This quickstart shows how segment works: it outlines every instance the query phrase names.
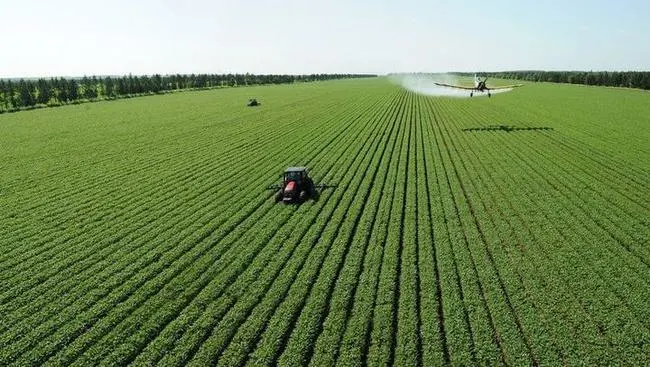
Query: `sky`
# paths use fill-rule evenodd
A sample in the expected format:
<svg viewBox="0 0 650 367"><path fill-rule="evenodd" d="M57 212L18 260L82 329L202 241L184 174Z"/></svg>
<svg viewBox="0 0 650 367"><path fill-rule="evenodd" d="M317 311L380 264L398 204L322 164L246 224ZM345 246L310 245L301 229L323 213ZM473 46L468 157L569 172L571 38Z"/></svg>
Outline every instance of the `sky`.
<svg viewBox="0 0 650 367"><path fill-rule="evenodd" d="M0 77L34 77L143 74L236 73L304 74L309 73L368 73L526 70L650 70L650 1L644 0L547 0L532 1L522 0L427 0L331 0L327 1L291 0L183 0L117 0L107 1L69 0L47 1L25 0L0 0L0 16L3 34L0 44Z"/></svg>

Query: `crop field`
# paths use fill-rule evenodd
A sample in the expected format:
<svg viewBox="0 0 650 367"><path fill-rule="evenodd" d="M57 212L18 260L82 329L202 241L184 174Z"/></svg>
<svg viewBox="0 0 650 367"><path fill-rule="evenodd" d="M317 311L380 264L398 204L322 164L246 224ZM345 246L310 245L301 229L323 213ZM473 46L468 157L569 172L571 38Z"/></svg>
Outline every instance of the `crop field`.
<svg viewBox="0 0 650 367"><path fill-rule="evenodd" d="M646 365L650 365L650 94L644 91L535 83L491 98L441 98L413 94L382 78L189 92L78 105L0 115L0 365L158 365L162 366L329 365ZM308 166L315 181L336 185L301 205L276 204L269 189L287 166ZM247 99L255 97L262 106L246 108Z"/></svg>

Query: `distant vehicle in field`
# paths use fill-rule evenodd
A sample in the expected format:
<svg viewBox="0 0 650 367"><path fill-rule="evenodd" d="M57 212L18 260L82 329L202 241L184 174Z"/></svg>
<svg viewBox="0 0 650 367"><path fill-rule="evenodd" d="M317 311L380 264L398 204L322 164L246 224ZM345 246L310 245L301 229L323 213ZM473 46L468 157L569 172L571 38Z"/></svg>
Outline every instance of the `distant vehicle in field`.
<svg viewBox="0 0 650 367"><path fill-rule="evenodd" d="M441 86L446 87L465 90L470 90L470 97L474 96L474 92L487 92L488 97L492 97L491 96L490 90L497 90L514 88L523 86L523 84L514 85L497 87L489 88L486 85L487 77L483 80L474 73L474 87L467 87L434 82L434 84Z"/></svg>
<svg viewBox="0 0 650 367"><path fill-rule="evenodd" d="M249 99L247 106L252 107L256 106L260 106L262 104L257 101L257 100L253 98L254 99Z"/></svg>
<svg viewBox="0 0 650 367"><path fill-rule="evenodd" d="M282 176L283 180L281 184L269 186L267 189L273 190L277 190L275 197L275 202L294 203L303 202L311 198L316 199L318 196L318 188L336 187L332 185L320 184L315 184L310 176L306 167L288 167Z"/></svg>

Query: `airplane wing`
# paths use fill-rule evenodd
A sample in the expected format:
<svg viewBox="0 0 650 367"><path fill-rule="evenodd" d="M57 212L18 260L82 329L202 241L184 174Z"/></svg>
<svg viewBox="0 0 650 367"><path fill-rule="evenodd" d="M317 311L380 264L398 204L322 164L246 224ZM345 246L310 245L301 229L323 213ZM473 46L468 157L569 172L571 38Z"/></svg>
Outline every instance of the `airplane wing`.
<svg viewBox="0 0 650 367"><path fill-rule="evenodd" d="M473 90L476 88L472 87L466 87L454 85L451 85L442 83L434 82L435 85L446 87L458 89L469 90Z"/></svg>
<svg viewBox="0 0 650 367"><path fill-rule="evenodd" d="M522 84L518 84L516 85L503 86L495 87L490 87L487 89L492 90L509 89L517 87L520 87L524 85Z"/></svg>

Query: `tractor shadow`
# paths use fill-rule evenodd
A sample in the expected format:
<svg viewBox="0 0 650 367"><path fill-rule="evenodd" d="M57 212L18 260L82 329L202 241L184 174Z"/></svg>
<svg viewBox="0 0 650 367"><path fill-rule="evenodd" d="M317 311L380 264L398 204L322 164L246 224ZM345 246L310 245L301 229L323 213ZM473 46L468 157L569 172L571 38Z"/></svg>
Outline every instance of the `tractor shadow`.
<svg viewBox="0 0 650 367"><path fill-rule="evenodd" d="M534 131L555 130L551 127L519 127L511 125L487 125L489 126L476 127L464 128L460 130L467 132L476 131L502 131L510 133L510 132L525 131Z"/></svg>
<svg viewBox="0 0 650 367"><path fill-rule="evenodd" d="M321 184L317 186L319 187L315 189L314 189L310 196L307 200L308 201L318 202L324 190L333 189L335 189L339 186L336 184ZM300 202L296 203L300 205Z"/></svg>

